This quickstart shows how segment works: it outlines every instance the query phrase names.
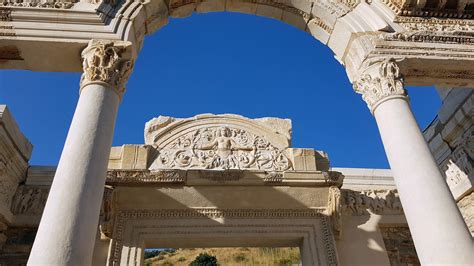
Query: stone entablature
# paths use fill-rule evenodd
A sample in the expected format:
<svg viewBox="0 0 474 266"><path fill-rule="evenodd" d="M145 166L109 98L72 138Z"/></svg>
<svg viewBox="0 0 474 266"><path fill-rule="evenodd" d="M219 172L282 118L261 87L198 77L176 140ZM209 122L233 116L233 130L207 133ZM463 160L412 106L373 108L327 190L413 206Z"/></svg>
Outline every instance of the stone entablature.
<svg viewBox="0 0 474 266"><path fill-rule="evenodd" d="M4 44L0 50L0 59L5 60L2 68L25 68L46 71L82 71L80 53L92 39L129 42L131 46L130 52L134 60L142 47L145 35L151 34L168 23L169 17L186 17L195 12L201 13L230 11L258 15L280 20L307 32L323 43L329 46L346 68L350 81L355 81L360 72L371 60L385 57L403 60L401 70L409 84L447 84L454 85L471 84L474 73L471 61L473 38L472 4L462 0L456 1L447 5L447 1L431 2L426 6L427 2L389 0L365 2L361 1L311 1L307 0L295 1L278 1L264 0L242 1L229 0L217 1L166 1L162 0L139 2L127 1L7 1L0 3L0 15L1 19L0 36ZM39 50L50 56L49 60L36 60L33 51ZM436 66L444 65L442 71Z"/></svg>

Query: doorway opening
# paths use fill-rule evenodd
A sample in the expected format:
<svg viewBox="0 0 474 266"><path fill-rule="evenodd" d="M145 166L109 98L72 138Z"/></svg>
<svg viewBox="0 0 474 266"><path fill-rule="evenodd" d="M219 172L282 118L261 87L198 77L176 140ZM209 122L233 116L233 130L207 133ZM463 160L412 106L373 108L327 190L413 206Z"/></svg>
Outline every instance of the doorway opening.
<svg viewBox="0 0 474 266"><path fill-rule="evenodd" d="M179 266L198 265L204 263L220 265L239 266L267 265L288 266L301 265L301 259L299 247L230 247L228 248L158 248L146 249L144 253L144 266Z"/></svg>

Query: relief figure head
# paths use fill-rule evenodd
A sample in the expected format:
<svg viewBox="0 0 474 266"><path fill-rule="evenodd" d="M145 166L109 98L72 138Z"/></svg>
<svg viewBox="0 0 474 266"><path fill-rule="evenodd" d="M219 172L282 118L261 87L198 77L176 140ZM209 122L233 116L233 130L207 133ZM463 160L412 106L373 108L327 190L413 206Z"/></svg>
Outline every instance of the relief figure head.
<svg viewBox="0 0 474 266"><path fill-rule="evenodd" d="M224 137L231 137L231 132L229 128L227 127L221 127L219 130L219 136Z"/></svg>

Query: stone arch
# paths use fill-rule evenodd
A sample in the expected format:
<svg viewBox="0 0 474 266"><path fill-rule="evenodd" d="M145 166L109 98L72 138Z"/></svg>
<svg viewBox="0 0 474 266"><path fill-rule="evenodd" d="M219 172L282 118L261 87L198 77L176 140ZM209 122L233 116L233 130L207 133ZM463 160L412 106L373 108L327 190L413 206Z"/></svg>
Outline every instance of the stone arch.
<svg viewBox="0 0 474 266"><path fill-rule="evenodd" d="M196 13L225 12L235 12L260 16L278 20L309 33L316 39L333 50L339 60L343 58L345 50L355 33L370 33L393 32L398 26L392 22L392 13L386 6L372 5L356 0L343 0L339 1L325 0L157 0L153 1L147 1L142 4L128 1L115 8L117 17L124 22L114 27L122 29L121 37L137 45L137 51L142 47L144 36L152 34L168 23L169 17L176 18L184 18ZM103 4L97 10L105 14L110 9L110 4ZM131 19L134 23L129 23Z"/></svg>

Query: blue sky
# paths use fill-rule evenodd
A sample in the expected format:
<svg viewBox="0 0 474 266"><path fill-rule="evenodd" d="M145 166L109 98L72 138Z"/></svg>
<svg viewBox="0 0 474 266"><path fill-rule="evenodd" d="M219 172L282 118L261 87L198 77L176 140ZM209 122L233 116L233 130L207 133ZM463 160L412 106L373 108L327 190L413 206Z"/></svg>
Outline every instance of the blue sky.
<svg viewBox="0 0 474 266"><path fill-rule="evenodd" d="M293 119L293 146L323 150L328 153L333 167L349 167L389 168L375 121L360 96L354 93L343 68L334 58L332 51L305 32L276 20L234 13L195 14L185 19L172 19L169 24L153 35L146 38L144 47L137 61L118 115L114 140L114 145L143 143L143 130L145 122L159 115L188 117L201 113L237 113L251 118L271 116ZM57 165L78 97L80 73L47 73L8 70L0 72L0 104L7 104L15 117L21 129L34 145L33 155L30 163L34 165ZM433 120L441 103L433 87L408 87L413 110L420 126L424 128Z"/></svg>

